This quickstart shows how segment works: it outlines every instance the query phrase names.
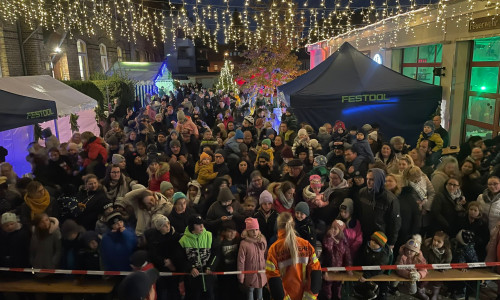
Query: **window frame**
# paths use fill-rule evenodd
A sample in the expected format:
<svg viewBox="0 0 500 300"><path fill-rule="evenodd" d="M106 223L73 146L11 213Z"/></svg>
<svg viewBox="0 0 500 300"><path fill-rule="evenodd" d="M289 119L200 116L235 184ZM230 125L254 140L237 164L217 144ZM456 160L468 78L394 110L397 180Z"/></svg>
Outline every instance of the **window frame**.
<svg viewBox="0 0 500 300"><path fill-rule="evenodd" d="M109 69L109 64L107 52L107 48L105 44L101 43L100 42L99 47L100 57L101 65L103 72L104 73L108 71ZM103 55L103 51L104 49L104 53Z"/></svg>
<svg viewBox="0 0 500 300"><path fill-rule="evenodd" d="M429 67L436 68L441 67L442 65L442 59L441 57L441 62L436 62L437 60L437 53L438 55L437 49L438 45L443 45L439 44L433 44L435 48L434 55L434 62L432 63L428 63L418 62L420 54L420 48L424 46L432 46L432 44L430 45L419 45L419 46L403 48L402 50L401 61L401 72L399 73L403 74L403 72L404 68L409 67L414 67L416 68L415 73L417 78L413 78L413 79L430 84L435 85L436 81L436 76L432 75L432 83L430 83L420 80L418 80L418 74L419 68ZM415 63L406 63L404 62L405 50L411 48L417 48L416 59L417 57L417 62Z"/></svg>
<svg viewBox="0 0 500 300"><path fill-rule="evenodd" d="M123 49L119 46L117 46L117 61L120 62L124 61L123 56Z"/></svg>
<svg viewBox="0 0 500 300"><path fill-rule="evenodd" d="M81 78L81 80L88 80L89 78L89 71L88 54L87 43L80 39L78 39L76 43L77 49L77 53L79 65L79 71Z"/></svg>

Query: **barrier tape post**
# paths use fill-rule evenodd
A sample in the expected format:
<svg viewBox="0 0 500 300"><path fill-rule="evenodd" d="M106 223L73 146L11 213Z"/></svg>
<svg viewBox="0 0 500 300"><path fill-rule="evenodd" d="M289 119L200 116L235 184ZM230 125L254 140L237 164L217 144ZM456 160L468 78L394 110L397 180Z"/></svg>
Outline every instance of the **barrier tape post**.
<svg viewBox="0 0 500 300"><path fill-rule="evenodd" d="M390 265L368 266L358 266L332 267L322 268L323 272L365 271L369 270L373 270L424 269L444 270L453 269L465 269L491 267L500 267L500 262L479 262L477 263L462 263L440 264L426 264L404 265ZM78 275L94 275L117 276L126 276L132 273L128 271L102 271L80 270L47 269L25 268L12 268L0 267L0 271L7 272L20 272L36 274L37 273L57 274ZM223 272L199 273L202 275L225 275L248 274L265 273L265 270L256 270L254 271L229 271ZM190 275L190 273L172 272L160 272L160 276L177 276Z"/></svg>

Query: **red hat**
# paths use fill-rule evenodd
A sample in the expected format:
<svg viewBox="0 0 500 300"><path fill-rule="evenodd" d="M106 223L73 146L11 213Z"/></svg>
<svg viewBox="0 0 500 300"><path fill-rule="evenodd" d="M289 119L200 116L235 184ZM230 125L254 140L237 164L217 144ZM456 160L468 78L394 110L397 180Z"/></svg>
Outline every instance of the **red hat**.
<svg viewBox="0 0 500 300"><path fill-rule="evenodd" d="M258 231L259 227L259 224L257 219L255 218L246 218L245 221L246 226L246 230L250 230L257 229Z"/></svg>
<svg viewBox="0 0 500 300"><path fill-rule="evenodd" d="M333 131L335 132L340 128L341 128L345 131L346 128L344 122L343 122L339 120L338 119L335 123L334 128L333 126Z"/></svg>
<svg viewBox="0 0 500 300"><path fill-rule="evenodd" d="M290 147L286 146L282 149L281 156L283 159L288 158L294 158L293 153Z"/></svg>

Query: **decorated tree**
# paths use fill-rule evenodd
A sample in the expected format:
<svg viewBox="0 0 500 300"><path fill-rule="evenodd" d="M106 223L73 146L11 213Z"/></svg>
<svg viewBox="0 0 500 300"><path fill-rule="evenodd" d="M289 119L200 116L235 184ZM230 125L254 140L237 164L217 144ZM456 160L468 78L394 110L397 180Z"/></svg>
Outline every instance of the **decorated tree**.
<svg viewBox="0 0 500 300"><path fill-rule="evenodd" d="M289 48L285 39L282 39L273 45L264 44L244 53L245 63L238 65L236 69L237 76L237 80L241 85L243 91L252 95L259 93L266 95L273 95L277 87L294 79L304 72L299 70L300 63L297 57Z"/></svg>
<svg viewBox="0 0 500 300"><path fill-rule="evenodd" d="M221 70L216 86L216 90L221 90L225 93L234 92L237 96L239 90L237 85L233 76L233 71L234 67L232 63L228 60L225 60L224 65Z"/></svg>

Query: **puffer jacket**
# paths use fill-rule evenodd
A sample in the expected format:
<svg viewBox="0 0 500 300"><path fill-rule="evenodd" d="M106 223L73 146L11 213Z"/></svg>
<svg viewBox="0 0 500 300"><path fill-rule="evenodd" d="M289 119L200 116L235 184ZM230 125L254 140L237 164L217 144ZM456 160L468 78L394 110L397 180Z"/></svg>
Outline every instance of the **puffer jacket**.
<svg viewBox="0 0 500 300"><path fill-rule="evenodd" d="M50 224L49 233L46 237L41 237L35 232L34 227L30 245L30 260L32 267L37 268L56 269L59 265L62 253L61 239L61 235L59 227L59 221L55 218L49 216ZM40 273L38 277L45 277Z"/></svg>
<svg viewBox="0 0 500 300"><path fill-rule="evenodd" d="M248 237L247 232L243 230L242 237L243 239L240 244L237 261L237 271L246 271L261 270L265 268L265 253L267 246L266 238L262 234L257 238L252 238ZM266 285L267 281L265 274L261 273L255 273L251 274L238 274L238 280L247 287L256 288L261 288Z"/></svg>
<svg viewBox="0 0 500 300"><path fill-rule="evenodd" d="M87 152L88 156L84 161L83 165L84 167L88 166L91 162L95 160L100 159L103 164L105 164L107 160L107 156L108 156L106 148L103 145L103 141L98 137L93 137L89 139L89 140L83 147L85 152Z"/></svg>
<svg viewBox="0 0 500 300"><path fill-rule="evenodd" d="M418 255L417 255L412 258L409 257L404 254L404 246L405 245L401 246L399 251L399 255L396 261L396 264L399 265L422 264L427 264L426 260L423 255L422 251L419 251ZM411 270L407 269L397 269L396 271L398 275L403 277L409 279L410 277ZM422 279L426 277L427 273L427 269L417 269L417 271L420 275Z"/></svg>
<svg viewBox="0 0 500 300"><path fill-rule="evenodd" d="M432 238L428 238L423 242L422 247L422 252L428 264L440 264L451 263L452 259L452 254L451 249L444 249L444 253L442 255L438 255L433 251L432 246L432 242L433 238L431 237Z"/></svg>
<svg viewBox="0 0 500 300"><path fill-rule="evenodd" d="M363 241L363 236L360 222L359 221L355 219L351 219L346 225L347 225L344 231L344 239L347 241L350 251L352 257L355 257Z"/></svg>
<svg viewBox="0 0 500 300"><path fill-rule="evenodd" d="M344 238L338 240L338 244L332 237L327 234L324 238L322 243L323 247L322 258L322 263L323 267L332 267L351 266L352 264L351 252L347 241L344 235Z"/></svg>
<svg viewBox="0 0 500 300"><path fill-rule="evenodd" d="M212 251L213 244L212 243L212 233L203 228L202 234L194 234L190 232L188 227L185 228L184 234L179 241L179 243L184 250L187 257L188 262L186 271L190 272L192 268L196 268L198 271L203 272L208 268L212 266L215 261L215 252Z"/></svg>
<svg viewBox="0 0 500 300"><path fill-rule="evenodd" d="M323 193L317 194L311 189L310 184L303 189L303 197L311 209L324 207L328 205L328 199L325 199L324 195Z"/></svg>
<svg viewBox="0 0 500 300"><path fill-rule="evenodd" d="M157 177L151 174L148 184L148 188L152 191L156 192L160 192L160 188L161 182L166 181L170 182L170 167L168 163L164 162L160 162L159 167L160 169L158 173L160 175Z"/></svg>
<svg viewBox="0 0 500 300"><path fill-rule="evenodd" d="M121 202L125 206L130 206L133 208L135 216L137 220L135 231L137 236L143 236L144 231L152 227L152 216L156 214L160 214L168 216L172 210L173 205L165 196L158 192L153 192L154 197L155 197L159 200L156 206L150 210L142 209L138 202L143 200L141 199L136 199L136 196L145 190L145 188L141 188L132 191L126 194L122 201L116 201Z"/></svg>
<svg viewBox="0 0 500 300"><path fill-rule="evenodd" d="M500 219L500 193L493 196L487 188L482 194L478 196L477 200L482 206L482 213L487 219L490 232L491 233Z"/></svg>

